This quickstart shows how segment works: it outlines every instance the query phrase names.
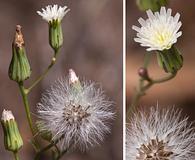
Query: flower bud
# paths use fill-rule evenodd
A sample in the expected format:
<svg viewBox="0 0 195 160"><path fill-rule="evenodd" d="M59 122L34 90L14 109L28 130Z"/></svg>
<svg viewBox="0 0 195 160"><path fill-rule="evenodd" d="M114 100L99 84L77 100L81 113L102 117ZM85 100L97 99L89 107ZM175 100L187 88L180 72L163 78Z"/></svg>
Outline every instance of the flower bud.
<svg viewBox="0 0 195 160"><path fill-rule="evenodd" d="M161 51L157 51L157 58L159 66L165 70L163 71L170 73L174 73L181 69L181 68L183 65L183 58L179 51L178 51L176 47L172 46L170 49Z"/></svg>
<svg viewBox="0 0 195 160"><path fill-rule="evenodd" d="M149 9L151 9L153 11L159 11L161 7L162 6L163 6L167 5L168 1L169 0L137 0L136 2L138 7L139 7L140 10L145 11Z"/></svg>
<svg viewBox="0 0 195 160"><path fill-rule="evenodd" d="M138 72L139 76L143 78L145 80L150 81L151 79L149 77L147 69L143 67L142 67L140 68L139 68Z"/></svg>
<svg viewBox="0 0 195 160"><path fill-rule="evenodd" d="M23 145L23 141L18 129L18 127L14 117L11 111L8 111L4 110L2 114L1 122L3 130L4 136L4 145L6 149L13 152L17 152L22 146Z"/></svg>
<svg viewBox="0 0 195 160"><path fill-rule="evenodd" d="M31 70L30 65L28 59L26 55L26 51L25 51L23 35L21 31L21 26L19 25L16 26L16 31L14 40L12 46L12 50L13 54L12 55L12 59L9 68L9 75L10 79L15 81L17 82L21 82L29 78L31 74Z"/></svg>
<svg viewBox="0 0 195 160"><path fill-rule="evenodd" d="M42 8L42 13L41 11L37 11L37 12L42 18L48 22L49 26L49 41L50 45L55 51L56 54L57 52L62 45L63 43L63 35L62 31L61 22L63 18L70 10L67 6L62 7L57 5L49 5L45 7L47 8Z"/></svg>
<svg viewBox="0 0 195 160"><path fill-rule="evenodd" d="M69 69L69 83L75 90L80 91L82 88L81 84L79 80L79 79L73 69Z"/></svg>
<svg viewBox="0 0 195 160"><path fill-rule="evenodd" d="M59 50L63 43L63 36L61 24L61 21L57 20L53 20L49 22L49 42L50 46L55 50L56 53Z"/></svg>

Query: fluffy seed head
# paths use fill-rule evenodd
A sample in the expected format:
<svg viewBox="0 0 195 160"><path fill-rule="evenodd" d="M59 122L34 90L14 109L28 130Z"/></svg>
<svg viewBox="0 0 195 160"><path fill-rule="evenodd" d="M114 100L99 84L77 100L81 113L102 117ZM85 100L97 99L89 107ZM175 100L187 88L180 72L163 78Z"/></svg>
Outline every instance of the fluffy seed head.
<svg viewBox="0 0 195 160"><path fill-rule="evenodd" d="M40 132L50 131L52 135L52 138L54 141L60 139L59 145L61 149L78 149L84 151L98 144L104 140L105 134L109 133L110 131L109 121L113 118L114 114L111 107L113 102L108 101L104 93L101 88L97 88L96 84L92 82L82 81L80 82L81 88L75 88L72 83L72 79L78 78L73 70L70 70L68 78L62 78L58 80L42 95L41 102L37 104L39 119L40 117L39 124L41 124Z"/></svg>
<svg viewBox="0 0 195 160"><path fill-rule="evenodd" d="M37 12L41 17L42 15L42 18L48 22L53 22L51 21L56 20L61 21L66 14L71 10L66 6L62 7L57 5L49 5L44 8L46 9L42 8L42 13L41 11L37 11Z"/></svg>
<svg viewBox="0 0 195 160"><path fill-rule="evenodd" d="M8 121L12 119L13 121L15 119L12 113L12 111L6 110L4 109L2 113L2 117L1 120L4 121Z"/></svg>
<svg viewBox="0 0 195 160"><path fill-rule="evenodd" d="M194 151L195 151L194 145L195 143L195 130L192 125L188 125L187 121L188 117L182 118L181 115L181 111L174 108L170 109L160 109L159 107L155 108L152 107L148 113L141 111L137 113L131 118L130 123L128 127L126 141L126 160L190 160L195 159Z"/></svg>
<svg viewBox="0 0 195 160"><path fill-rule="evenodd" d="M160 12L156 12L154 13L150 10L147 11L148 19L146 20L142 19L144 18L139 18L139 20L138 20L141 25L141 27L133 26L132 27L133 30L137 31L137 38L133 38L136 42L140 43L141 46L148 47L146 50L148 51L157 50L161 51L165 49L170 49L172 45L176 43L177 42L177 38L181 36L183 32L179 31L179 30L182 24L179 20L181 14L177 13L174 17L170 15L172 11L173 10L169 9L166 11L165 7L161 7L161 8Z"/></svg>

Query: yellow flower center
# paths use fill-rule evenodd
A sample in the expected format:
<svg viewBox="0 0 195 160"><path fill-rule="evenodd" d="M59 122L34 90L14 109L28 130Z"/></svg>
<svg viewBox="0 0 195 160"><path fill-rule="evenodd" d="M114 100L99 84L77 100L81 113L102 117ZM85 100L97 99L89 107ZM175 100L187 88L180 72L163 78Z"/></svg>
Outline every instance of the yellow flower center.
<svg viewBox="0 0 195 160"><path fill-rule="evenodd" d="M155 43L166 48L167 49L171 48L171 44L169 42L170 38L171 40L172 34L168 31L167 30L160 32L156 32L154 35L153 39L154 43Z"/></svg>

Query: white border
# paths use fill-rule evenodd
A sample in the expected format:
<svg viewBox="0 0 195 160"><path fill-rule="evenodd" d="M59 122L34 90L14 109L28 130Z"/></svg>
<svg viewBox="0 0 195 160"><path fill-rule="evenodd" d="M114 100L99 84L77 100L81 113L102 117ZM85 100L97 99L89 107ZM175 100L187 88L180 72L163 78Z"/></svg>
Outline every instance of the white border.
<svg viewBox="0 0 195 160"><path fill-rule="evenodd" d="M126 158L126 149L125 145L126 135L126 0L123 0L123 160L127 159Z"/></svg>

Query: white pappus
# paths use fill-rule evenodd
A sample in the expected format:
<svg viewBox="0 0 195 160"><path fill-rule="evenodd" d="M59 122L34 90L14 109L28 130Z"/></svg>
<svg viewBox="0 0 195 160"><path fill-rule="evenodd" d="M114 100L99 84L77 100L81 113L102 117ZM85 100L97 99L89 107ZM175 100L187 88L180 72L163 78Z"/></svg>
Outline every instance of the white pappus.
<svg viewBox="0 0 195 160"><path fill-rule="evenodd" d="M46 9L42 8L42 13L41 11L37 11L37 12L41 17L42 15L42 18L48 22L53 22L51 21L56 20L61 21L66 14L71 10L66 6L62 7L57 5L49 5L44 8Z"/></svg>
<svg viewBox="0 0 195 160"><path fill-rule="evenodd" d="M79 81L79 79L71 68L69 71L69 77L64 79L62 78L56 81L42 96L40 103L38 103L37 108L40 126L40 132L49 131L52 133L52 140L55 141L60 139L59 143L60 149L78 149L82 151L85 151L94 146L101 143L104 139L105 135L110 132L110 122L114 117L114 113L112 107L112 102L107 99L102 89L97 87L96 83L84 81Z"/></svg>
<svg viewBox="0 0 195 160"><path fill-rule="evenodd" d="M126 140L126 160L190 160L195 159L195 150L194 146L195 142L195 130L192 124L188 124L188 117L184 117L182 118L180 110L173 108L175 107L169 108L163 108L155 107L157 108L151 107L149 112L139 111L133 115L128 126Z"/></svg>

